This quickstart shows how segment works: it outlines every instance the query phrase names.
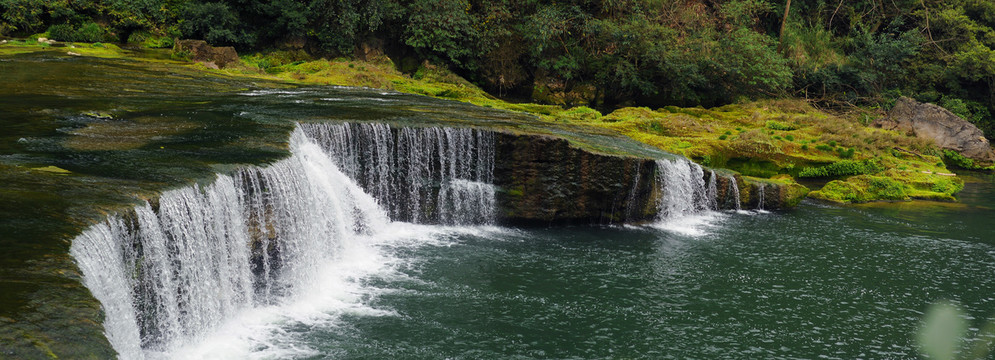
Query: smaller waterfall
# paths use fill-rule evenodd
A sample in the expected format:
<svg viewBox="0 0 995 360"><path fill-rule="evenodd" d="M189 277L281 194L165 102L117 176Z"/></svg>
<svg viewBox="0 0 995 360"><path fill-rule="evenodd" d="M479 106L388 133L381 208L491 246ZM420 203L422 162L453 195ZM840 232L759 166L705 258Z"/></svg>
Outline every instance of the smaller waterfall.
<svg viewBox="0 0 995 360"><path fill-rule="evenodd" d="M741 210L741 202L740 193L737 181L734 176L729 176L727 196L726 204L731 200L733 208L738 211ZM728 195L731 193L731 196Z"/></svg>
<svg viewBox="0 0 995 360"><path fill-rule="evenodd" d="M707 208L710 209L715 210L719 209L718 202L717 177L716 173L712 170L710 170L709 178L706 193Z"/></svg>
<svg viewBox="0 0 995 360"><path fill-rule="evenodd" d="M637 211L638 193L640 182L642 167L642 162L638 160L635 164L633 174L633 183L626 198L626 207L625 214L626 220L632 219Z"/></svg>
<svg viewBox="0 0 995 360"><path fill-rule="evenodd" d="M658 201L659 216L664 219L682 217L714 209L710 206L715 202L714 197L710 197L709 189L704 179L704 171L700 166L686 159L657 160L658 174L657 180L661 187L662 195Z"/></svg>
<svg viewBox="0 0 995 360"><path fill-rule="evenodd" d="M757 189L758 196L758 200L757 209L762 211L764 210L765 196L765 184L761 183L758 186L758 191Z"/></svg>

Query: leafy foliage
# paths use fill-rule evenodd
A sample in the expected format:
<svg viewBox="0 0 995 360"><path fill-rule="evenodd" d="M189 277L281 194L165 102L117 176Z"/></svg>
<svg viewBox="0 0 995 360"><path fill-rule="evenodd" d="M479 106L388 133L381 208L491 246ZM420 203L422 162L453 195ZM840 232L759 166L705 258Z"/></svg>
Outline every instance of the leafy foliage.
<svg viewBox="0 0 995 360"><path fill-rule="evenodd" d="M843 160L821 167L811 167L805 168L799 173L799 177L837 177L867 174L873 174L884 170L876 162L868 160L862 161Z"/></svg>
<svg viewBox="0 0 995 360"><path fill-rule="evenodd" d="M82 1L58 0L0 0L0 34L26 36L51 28L61 37L90 41L97 38L94 23L107 35L151 46L163 46L173 36L201 38L217 45L233 45L241 49L304 49L314 56L351 56L366 45L386 51L412 73L424 59L446 67L488 89L525 95L536 93L551 100L569 98L603 110L625 105L656 106L716 106L753 98L797 95L832 107L857 105L886 108L900 94L941 104L978 125L989 137L995 135L995 2L983 0L929 0L857 1L793 0L789 9L786 0L619 0L607 1L569 0L550 2L527 0L113 0ZM579 96L549 96L547 92L575 93Z"/></svg>

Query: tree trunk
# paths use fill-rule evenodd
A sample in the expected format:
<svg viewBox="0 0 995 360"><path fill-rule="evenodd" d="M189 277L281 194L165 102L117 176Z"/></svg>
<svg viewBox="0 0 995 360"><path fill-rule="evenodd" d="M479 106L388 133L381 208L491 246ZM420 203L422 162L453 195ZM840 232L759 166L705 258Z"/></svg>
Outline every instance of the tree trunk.
<svg viewBox="0 0 995 360"><path fill-rule="evenodd" d="M781 42L783 43L784 39L785 31L789 15L790 10L791 0L787 0L785 7L784 15L782 21L780 29L780 34L779 34Z"/></svg>

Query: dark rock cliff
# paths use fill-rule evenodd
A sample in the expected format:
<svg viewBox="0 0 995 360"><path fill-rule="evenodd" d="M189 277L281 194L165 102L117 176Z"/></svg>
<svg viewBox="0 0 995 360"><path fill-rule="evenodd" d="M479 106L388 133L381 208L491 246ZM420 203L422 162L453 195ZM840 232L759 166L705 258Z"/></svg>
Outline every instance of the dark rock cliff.
<svg viewBox="0 0 995 360"><path fill-rule="evenodd" d="M650 159L595 154L571 146L567 140L541 136L498 134L496 141L496 156L494 174L495 184L499 189L496 195L499 221L503 223L522 224L604 224L645 221L655 217L657 210L655 204L656 183L655 178L656 164Z"/></svg>
<svg viewBox="0 0 995 360"><path fill-rule="evenodd" d="M553 137L498 133L496 138L494 182L498 189L496 195L499 223L517 225L609 224L646 222L656 219L658 211L657 202L661 194L656 159L597 154L573 146L566 140ZM756 179L745 179L737 174L724 174L717 177L717 203L720 209L735 209L737 192L742 209L782 210L796 206L808 194L808 189L798 184ZM712 172L705 171L706 184ZM759 193L762 187L764 196L761 204Z"/></svg>

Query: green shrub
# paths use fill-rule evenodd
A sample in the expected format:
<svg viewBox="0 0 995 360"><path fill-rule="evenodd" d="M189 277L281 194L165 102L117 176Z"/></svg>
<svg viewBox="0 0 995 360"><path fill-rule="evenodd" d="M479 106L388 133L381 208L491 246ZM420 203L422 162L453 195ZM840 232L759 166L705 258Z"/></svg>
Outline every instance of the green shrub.
<svg viewBox="0 0 995 360"><path fill-rule="evenodd" d="M944 150L943 154L943 158L946 163L951 165L955 167L966 169L976 169L979 167L975 165L973 160L965 157L959 153L955 151L951 150Z"/></svg>
<svg viewBox="0 0 995 360"><path fill-rule="evenodd" d="M727 135L725 134L721 135L720 135L718 139L721 140L725 140L727 139Z"/></svg>
<svg viewBox="0 0 995 360"><path fill-rule="evenodd" d="M69 24L60 24L49 27L48 32L50 37L55 40L67 42L88 42L92 43L102 41L105 36L105 30L98 24L90 22L83 25L77 28Z"/></svg>
<svg viewBox="0 0 995 360"><path fill-rule="evenodd" d="M850 160L842 160L822 167L809 167L804 169L799 173L799 177L836 177L877 173L883 170L881 166L876 161L866 160L861 162Z"/></svg>
<svg viewBox="0 0 995 360"><path fill-rule="evenodd" d="M855 153L855 149L853 148L845 149L841 147L836 149L837 152L840 158L847 159L851 159Z"/></svg>
<svg viewBox="0 0 995 360"><path fill-rule="evenodd" d="M789 141L794 141L795 139L793 135L785 135L787 136L783 137Z"/></svg>
<svg viewBox="0 0 995 360"><path fill-rule="evenodd" d="M778 122L773 120L770 120L766 122L765 127L772 130L787 131L795 130L796 128L793 126Z"/></svg>
<svg viewBox="0 0 995 360"><path fill-rule="evenodd" d="M807 144L803 144L801 147L802 150L807 151L809 148Z"/></svg>
<svg viewBox="0 0 995 360"><path fill-rule="evenodd" d="M825 151L831 151L834 149L831 146L823 144L820 144L816 146L817 151L818 150Z"/></svg>

